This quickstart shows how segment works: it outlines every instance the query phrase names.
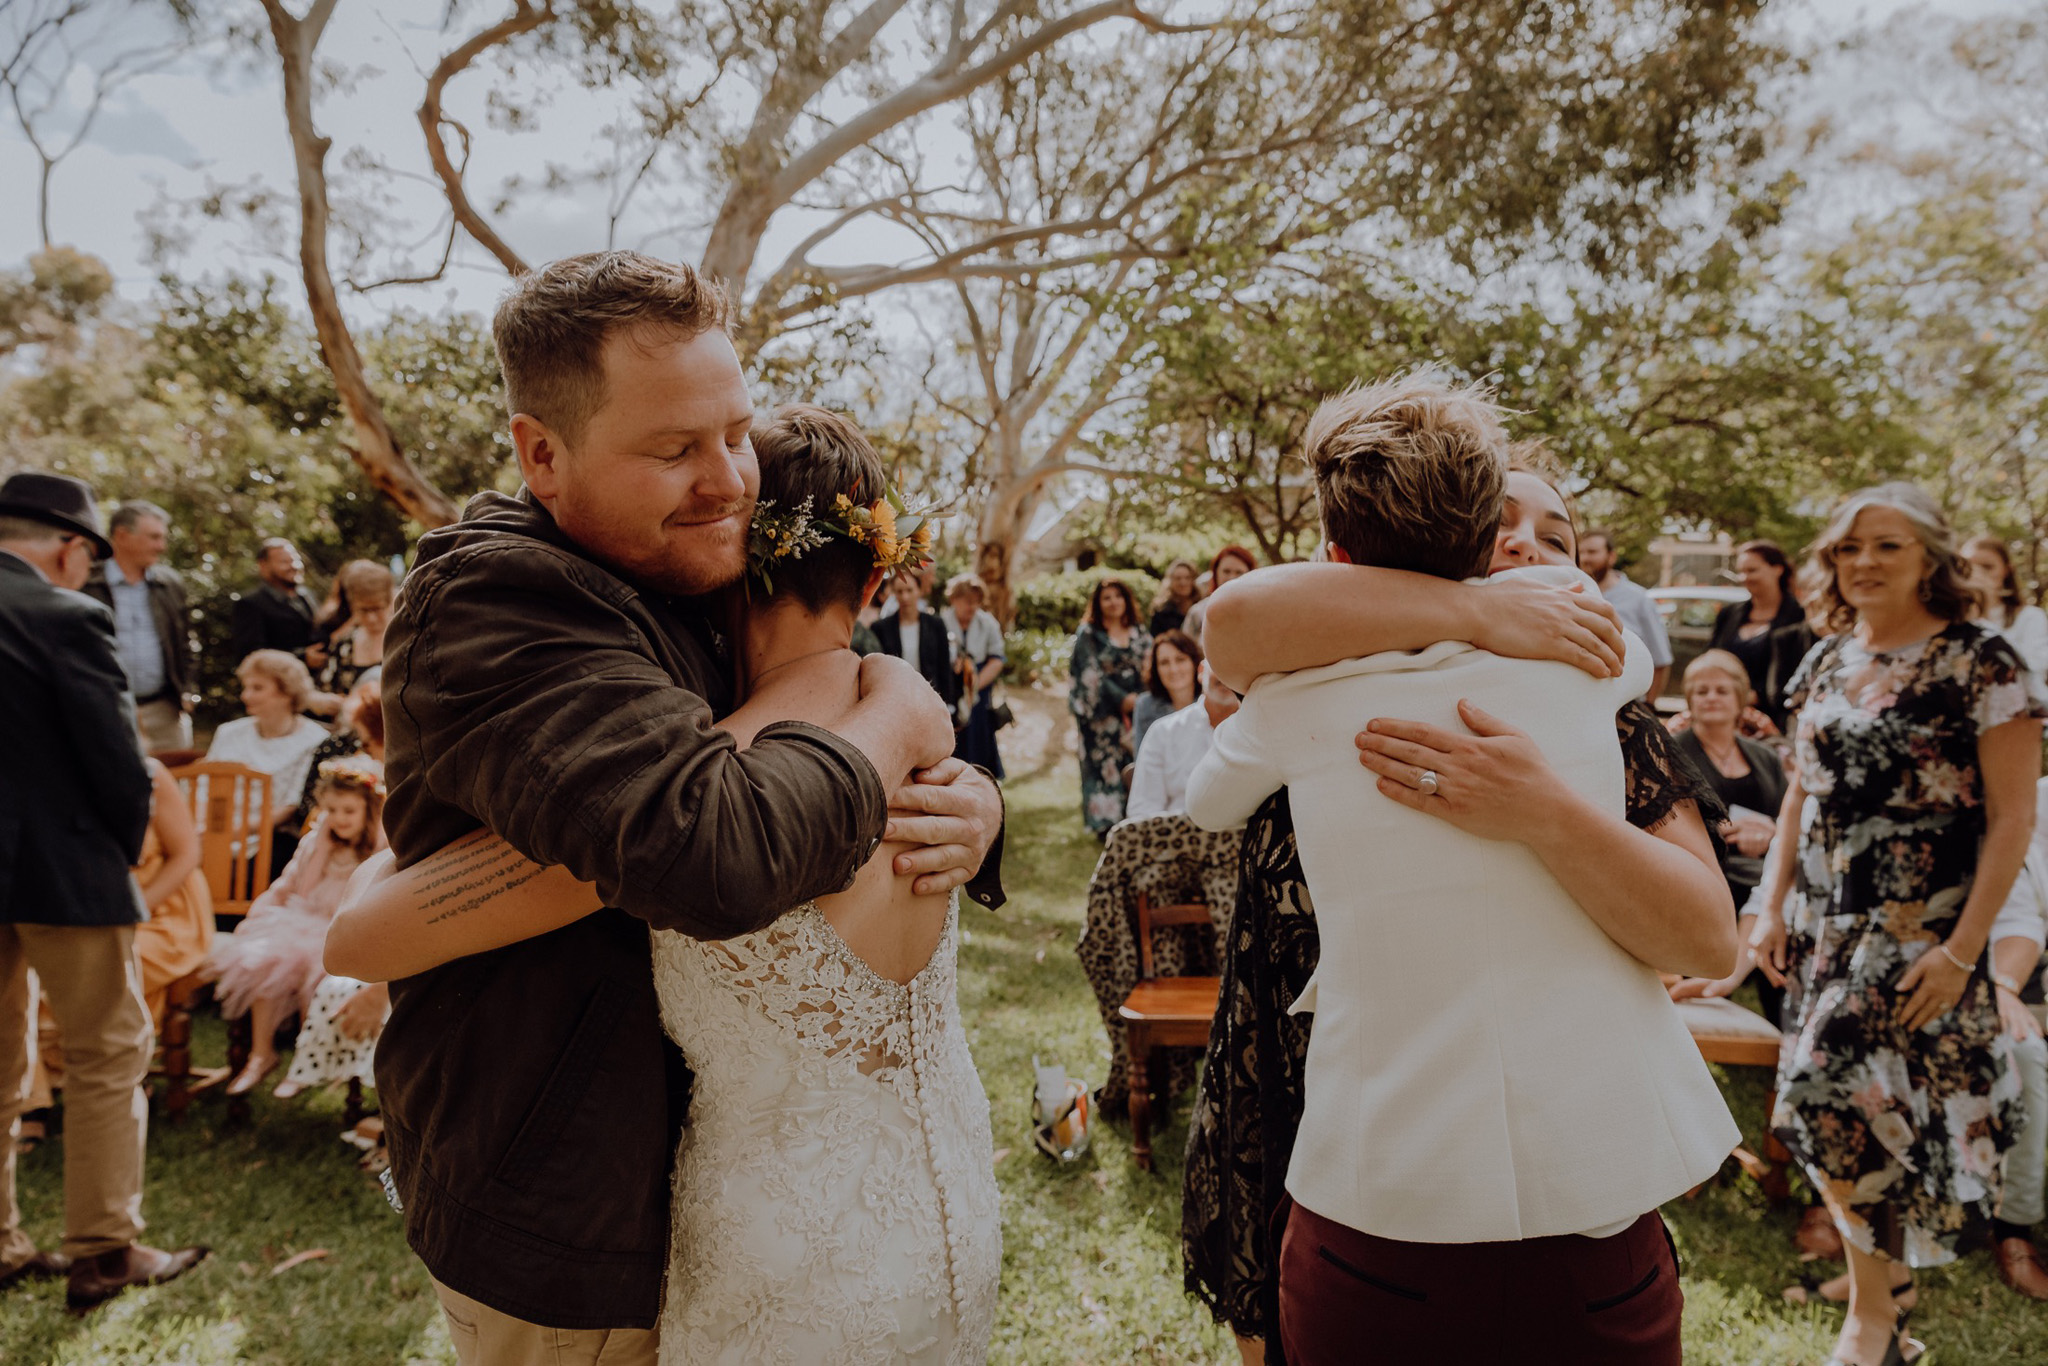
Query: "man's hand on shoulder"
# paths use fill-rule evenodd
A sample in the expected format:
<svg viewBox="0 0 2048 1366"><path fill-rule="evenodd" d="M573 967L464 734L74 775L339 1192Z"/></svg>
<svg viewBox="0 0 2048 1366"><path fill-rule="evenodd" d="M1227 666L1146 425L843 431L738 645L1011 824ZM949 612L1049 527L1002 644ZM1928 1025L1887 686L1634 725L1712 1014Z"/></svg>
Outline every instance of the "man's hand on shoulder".
<svg viewBox="0 0 2048 1366"><path fill-rule="evenodd" d="M1004 807L999 788L986 774L952 757L912 774L912 780L889 795L890 816L883 839L920 846L897 855L891 868L898 876L917 875L913 890L921 895L943 894L969 882L980 868L1002 827Z"/></svg>

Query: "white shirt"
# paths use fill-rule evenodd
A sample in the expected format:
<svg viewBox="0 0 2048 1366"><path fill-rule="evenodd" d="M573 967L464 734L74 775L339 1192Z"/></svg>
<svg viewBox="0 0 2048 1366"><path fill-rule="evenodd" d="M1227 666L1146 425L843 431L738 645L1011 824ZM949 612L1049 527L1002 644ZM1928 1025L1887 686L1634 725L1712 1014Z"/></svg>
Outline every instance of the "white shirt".
<svg viewBox="0 0 2048 1366"><path fill-rule="evenodd" d="M2004 938L2030 939L2038 949L2048 948L2048 777L2037 782L2037 820L2027 858L1990 930L1988 942L1995 947Z"/></svg>
<svg viewBox="0 0 2048 1366"><path fill-rule="evenodd" d="M2009 623L2002 625L1988 618L1982 623L1998 631L2020 655L2026 666L2038 676L2048 676L2048 613L2038 606L2026 605L2018 609Z"/></svg>
<svg viewBox="0 0 2048 1366"><path fill-rule="evenodd" d="M1186 814L1188 785L1198 764L1210 750L1215 733L1205 704L1198 697L1193 703L1154 722L1147 730L1145 741L1138 751L1131 790L1126 807L1126 819Z"/></svg>
<svg viewBox="0 0 2048 1366"><path fill-rule="evenodd" d="M1668 667L1673 661L1673 656L1661 615L1647 591L1617 570L1612 575L1614 582L1611 588L1603 586L1603 594L1619 615L1623 626L1634 631L1648 647L1652 664L1657 668Z"/></svg>
<svg viewBox="0 0 2048 1366"><path fill-rule="evenodd" d="M1623 678L1598 680L1564 663L1504 659L1452 641L1257 681L1192 777L1187 812L1204 829L1240 825L1276 787L1289 787L1299 854L1317 909L1321 963L1294 1009L1315 1011L1305 1075L1306 1103L1286 1182L1290 1195L1317 1214L1370 1234L1409 1242L1466 1243L1609 1231L1712 1177L1740 1134L1659 976L1605 935L1524 844L1480 839L1380 795L1351 738L1373 717L1396 717L1460 729L1455 703L1465 698L1530 734L1563 783L1621 819L1625 781L1613 713L1645 688L1652 665L1639 639L1629 641ZM1592 582L1571 568L1512 571L1542 583Z"/></svg>
<svg viewBox="0 0 2048 1366"><path fill-rule="evenodd" d="M914 668L920 667L921 616L906 622L899 621L900 641L900 657Z"/></svg>
<svg viewBox="0 0 2048 1366"><path fill-rule="evenodd" d="M293 728L280 737L264 737L258 732L255 718L247 716L226 722L216 731L206 757L207 761L240 763L272 776L271 809L295 808L304 790L313 752L331 732L308 717L295 715ZM269 813L259 813L251 809L245 818L258 829L269 827Z"/></svg>

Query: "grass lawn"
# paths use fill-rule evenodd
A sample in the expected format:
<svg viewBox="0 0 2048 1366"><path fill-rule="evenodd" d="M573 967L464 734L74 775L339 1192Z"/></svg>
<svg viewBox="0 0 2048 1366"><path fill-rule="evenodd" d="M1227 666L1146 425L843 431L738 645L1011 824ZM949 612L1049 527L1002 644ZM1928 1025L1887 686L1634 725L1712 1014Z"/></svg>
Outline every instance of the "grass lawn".
<svg viewBox="0 0 2048 1366"><path fill-rule="evenodd" d="M963 944L963 1012L994 1111L998 1173L1005 1195L1003 1300L991 1360L1052 1366L1235 1362L1229 1338L1181 1290L1177 1234L1184 1104L1156 1138L1159 1172L1141 1173L1129 1162L1126 1131L1104 1125L1091 1158L1057 1169L1031 1148L1027 1129L1032 1053L1099 1081L1108 1051L1072 951L1096 844L1080 828L1074 766L1050 743L1048 763L1010 785L1009 904L998 913L967 911ZM0 1363L384 1363L452 1361L427 1279L403 1247L398 1220L338 1140L340 1101L333 1095L284 1104L261 1099L250 1128L223 1129L218 1101L200 1103L182 1128L152 1128L147 1201L152 1237L166 1244L204 1240L216 1249L211 1262L172 1285L130 1295L80 1321L64 1314L60 1282L0 1291ZM1667 1211L1687 1270L1687 1361L1733 1365L1821 1362L1840 1311L1787 1307L1777 1293L1797 1272L1789 1242L1792 1214L1771 1212L1747 1179L1737 1177ZM1927 1274L1915 1331L1935 1345L1927 1366L2048 1362L2048 1312L2006 1292L1981 1253L1954 1268ZM59 1239L61 1141L24 1160L20 1184L30 1232L48 1247ZM1753 1138L1762 1113L1766 1079L1754 1071L1729 1079L1738 1117ZM203 1020L197 1051L210 1062L225 1054L218 1021ZM286 1257L317 1247L329 1255L272 1275Z"/></svg>

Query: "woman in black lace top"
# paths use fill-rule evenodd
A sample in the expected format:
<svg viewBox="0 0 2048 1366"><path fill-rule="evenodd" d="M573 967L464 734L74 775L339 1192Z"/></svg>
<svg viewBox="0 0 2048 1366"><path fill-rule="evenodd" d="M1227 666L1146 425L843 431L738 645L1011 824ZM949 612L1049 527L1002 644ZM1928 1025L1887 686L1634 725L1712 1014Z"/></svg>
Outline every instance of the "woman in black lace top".
<svg viewBox="0 0 2048 1366"><path fill-rule="evenodd" d="M1317 965L1320 945L1309 891L1298 859L1287 793L1267 801L1244 831L1237 901L1227 937L1220 1000L1190 1124L1184 1179L1182 1234L1186 1287L1236 1332L1246 1359L1278 1362L1278 1252L1285 1207L1284 1181L1303 1104L1303 1078L1311 1017L1287 1013ZM1610 666L1615 639L1599 614L1552 588L1533 593L1504 584L1483 592L1517 594L1514 602L1440 592L1462 586L1432 579L1398 611L1435 614L1481 647L1524 658L1561 658L1596 673ZM1706 818L1718 820L1718 803L1702 778L1682 759L1650 706L1635 701L1615 718L1627 775L1627 821L1701 854L1719 882ZM1572 563L1576 537L1568 518L1519 517L1511 505L1494 569L1533 563ZM1443 628L1423 621L1407 625L1419 635ZM1460 615L1484 607L1488 621ZM1221 638L1229 655L1228 617Z"/></svg>

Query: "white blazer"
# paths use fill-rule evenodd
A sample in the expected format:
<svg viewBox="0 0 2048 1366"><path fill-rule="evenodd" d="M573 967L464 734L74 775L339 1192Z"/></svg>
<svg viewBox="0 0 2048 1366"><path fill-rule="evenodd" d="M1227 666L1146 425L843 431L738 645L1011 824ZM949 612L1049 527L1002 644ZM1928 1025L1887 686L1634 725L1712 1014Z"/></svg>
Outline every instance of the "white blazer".
<svg viewBox="0 0 2048 1366"><path fill-rule="evenodd" d="M1740 1135L1658 974L1609 940L1524 844L1483 840L1380 795L1351 738L1372 719L1387 716L1459 728L1455 704L1464 698L1530 734L1564 784L1621 818L1625 786L1614 713L1646 688L1652 665L1642 641L1629 638L1625 677L1601 681L1563 663L1510 660L1455 642L1258 679L1190 781L1189 817L1209 830L1240 826L1277 787L1288 786L1301 862L1316 906L1321 964L1295 1009L1315 1011L1306 1067L1304 1113L1285 1184L1312 1212L1370 1234L1408 1242L1469 1243L1613 1230L1714 1175ZM1592 581L1570 568L1513 571L1549 582Z"/></svg>

